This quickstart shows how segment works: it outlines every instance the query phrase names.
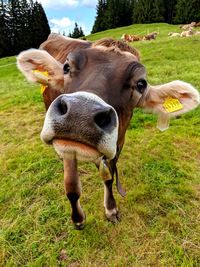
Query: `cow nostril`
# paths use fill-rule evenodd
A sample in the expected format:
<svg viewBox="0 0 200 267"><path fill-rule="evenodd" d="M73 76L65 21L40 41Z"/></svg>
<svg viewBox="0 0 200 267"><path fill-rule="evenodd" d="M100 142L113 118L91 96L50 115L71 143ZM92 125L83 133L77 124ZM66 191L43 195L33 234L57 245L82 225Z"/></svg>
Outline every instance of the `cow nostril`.
<svg viewBox="0 0 200 267"><path fill-rule="evenodd" d="M99 112L99 113L95 115L94 120L97 125L104 130L108 127L109 127L112 121L112 117L111 117L113 112L110 108L109 110L101 112Z"/></svg>
<svg viewBox="0 0 200 267"><path fill-rule="evenodd" d="M68 107L66 101L63 99L62 98L58 104L58 110L60 114L61 115L65 115L67 113L68 109Z"/></svg>

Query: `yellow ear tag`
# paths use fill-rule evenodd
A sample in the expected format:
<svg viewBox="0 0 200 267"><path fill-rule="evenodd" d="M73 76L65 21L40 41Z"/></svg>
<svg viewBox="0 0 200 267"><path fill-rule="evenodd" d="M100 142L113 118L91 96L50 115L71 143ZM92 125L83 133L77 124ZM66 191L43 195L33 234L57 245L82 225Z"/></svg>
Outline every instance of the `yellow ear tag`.
<svg viewBox="0 0 200 267"><path fill-rule="evenodd" d="M41 84L40 91L41 89L41 93L42 95L48 86L43 84Z"/></svg>
<svg viewBox="0 0 200 267"><path fill-rule="evenodd" d="M179 100L175 98L169 97L167 97L163 104L163 106L168 113L176 112L177 111L183 109L183 106Z"/></svg>
<svg viewBox="0 0 200 267"><path fill-rule="evenodd" d="M47 77L49 76L48 72L46 71L33 70L34 74L35 73L41 74ZM41 89L41 94L43 94L45 90L48 86L44 84L41 84L40 91Z"/></svg>

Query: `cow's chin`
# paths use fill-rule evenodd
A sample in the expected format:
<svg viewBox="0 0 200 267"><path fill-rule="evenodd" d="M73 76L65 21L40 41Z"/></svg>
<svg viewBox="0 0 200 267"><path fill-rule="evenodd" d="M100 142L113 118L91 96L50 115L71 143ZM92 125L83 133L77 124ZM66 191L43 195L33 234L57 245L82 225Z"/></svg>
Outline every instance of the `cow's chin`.
<svg viewBox="0 0 200 267"><path fill-rule="evenodd" d="M63 159L75 159L83 161L95 161L103 155L98 151L98 150L91 146L78 142L70 140L60 139L53 139L53 145L55 149L59 156Z"/></svg>

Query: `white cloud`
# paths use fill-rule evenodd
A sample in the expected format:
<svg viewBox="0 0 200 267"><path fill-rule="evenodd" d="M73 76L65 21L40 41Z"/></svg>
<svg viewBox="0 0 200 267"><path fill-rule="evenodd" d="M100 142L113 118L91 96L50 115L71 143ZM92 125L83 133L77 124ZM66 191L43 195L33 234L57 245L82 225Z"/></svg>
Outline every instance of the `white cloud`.
<svg viewBox="0 0 200 267"><path fill-rule="evenodd" d="M62 28L72 26L74 23L75 22L66 17L64 17L60 19L51 19L50 22L51 23L54 25Z"/></svg>
<svg viewBox="0 0 200 267"><path fill-rule="evenodd" d="M84 6L91 8L95 8L97 4L98 0L82 0L81 4Z"/></svg>
<svg viewBox="0 0 200 267"><path fill-rule="evenodd" d="M51 32L57 33L61 33L61 35L64 31L66 35L73 31L75 25L75 21L71 20L67 17L64 17L60 19L50 19L49 23L50 21ZM87 29L87 27L82 23L77 22L79 27L83 27L82 28L83 31L86 35L90 33Z"/></svg>
<svg viewBox="0 0 200 267"><path fill-rule="evenodd" d="M82 14L82 9L84 13L88 11L83 7L92 8L90 9L95 8L98 1L99 0L38 0L43 6L46 12L49 22L50 27L52 32L58 32L63 33L63 30L64 31L66 35L73 31L75 23L75 21L77 22L79 26L81 26L83 30L85 35L87 35L90 33L91 27L88 22L89 21L82 17L88 14ZM70 14L70 17L75 17L72 19L65 17L64 11L69 12L71 12L67 9L70 9L74 11Z"/></svg>
<svg viewBox="0 0 200 267"><path fill-rule="evenodd" d="M91 8L95 8L97 4L98 0L39 0L43 6L43 7L48 8L52 8L69 7L74 8L80 6L80 5L85 6Z"/></svg>
<svg viewBox="0 0 200 267"><path fill-rule="evenodd" d="M50 19L50 23L51 31L53 32L57 32L58 34L58 32L62 33L64 30L67 36L70 30L71 31L73 29L75 22L76 21L71 20L67 17L64 17L60 19Z"/></svg>
<svg viewBox="0 0 200 267"><path fill-rule="evenodd" d="M77 7L79 5L79 1L77 0L39 0L43 6L44 7L49 8L56 7L54 8L65 7Z"/></svg>

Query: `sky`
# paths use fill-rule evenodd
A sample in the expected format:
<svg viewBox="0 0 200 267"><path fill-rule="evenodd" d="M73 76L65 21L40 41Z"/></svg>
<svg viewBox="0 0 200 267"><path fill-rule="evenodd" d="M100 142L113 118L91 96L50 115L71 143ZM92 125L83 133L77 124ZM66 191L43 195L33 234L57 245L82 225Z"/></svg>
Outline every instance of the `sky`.
<svg viewBox="0 0 200 267"><path fill-rule="evenodd" d="M85 35L90 34L95 19L96 13L96 5L98 0L39 0L43 7L47 16L49 23L52 32L57 32L63 33L64 30L66 35L73 31L75 22L77 22L79 26L81 26Z"/></svg>

